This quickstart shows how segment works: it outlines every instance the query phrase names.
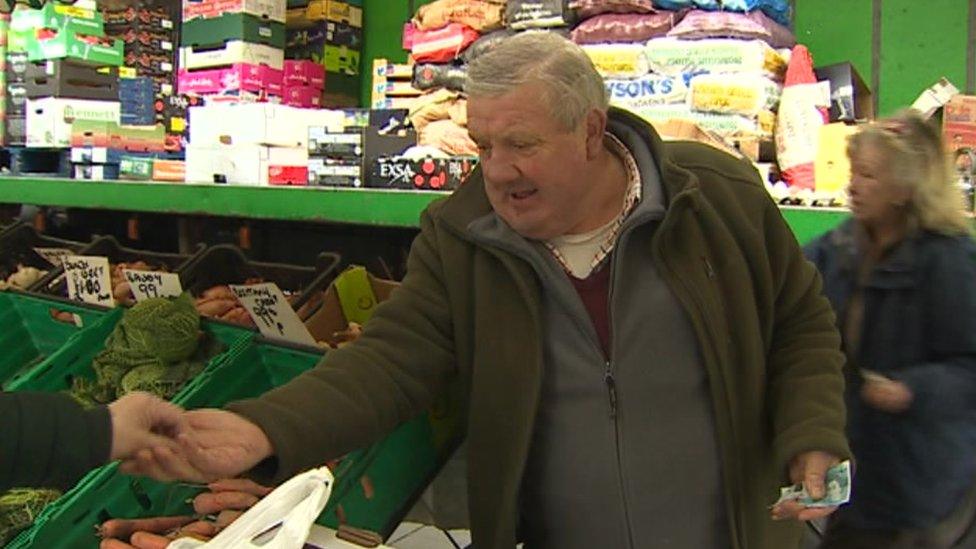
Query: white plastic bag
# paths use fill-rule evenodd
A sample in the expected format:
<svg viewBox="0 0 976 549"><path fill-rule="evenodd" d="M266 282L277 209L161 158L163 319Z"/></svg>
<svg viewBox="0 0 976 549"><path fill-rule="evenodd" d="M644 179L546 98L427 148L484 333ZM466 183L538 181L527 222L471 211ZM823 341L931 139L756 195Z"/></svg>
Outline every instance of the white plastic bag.
<svg viewBox="0 0 976 549"><path fill-rule="evenodd" d="M312 526L324 508L330 496L334 481L333 476L327 467L321 467L293 477L276 489L210 541L203 542L188 538L180 538L170 543L166 549L303 549ZM273 530L276 525L281 526Z"/></svg>

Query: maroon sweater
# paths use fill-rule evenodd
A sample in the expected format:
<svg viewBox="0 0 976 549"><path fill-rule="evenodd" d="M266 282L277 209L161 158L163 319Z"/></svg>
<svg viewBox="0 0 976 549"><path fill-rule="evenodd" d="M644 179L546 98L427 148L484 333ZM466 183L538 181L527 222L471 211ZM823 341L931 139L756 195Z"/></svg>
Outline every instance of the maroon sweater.
<svg viewBox="0 0 976 549"><path fill-rule="evenodd" d="M606 260L598 269L594 271L586 279L579 279L571 275L568 276L588 312L595 329L605 357L609 359L610 352L611 330L609 314L610 266L610 261Z"/></svg>

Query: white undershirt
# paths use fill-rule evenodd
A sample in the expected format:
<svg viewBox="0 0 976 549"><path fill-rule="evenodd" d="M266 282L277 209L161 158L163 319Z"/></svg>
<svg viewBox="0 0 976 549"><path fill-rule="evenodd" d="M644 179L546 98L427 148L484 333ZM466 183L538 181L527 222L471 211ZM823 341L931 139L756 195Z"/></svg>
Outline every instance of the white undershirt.
<svg viewBox="0 0 976 549"><path fill-rule="evenodd" d="M562 256L571 274L578 279L585 279L591 274L594 268L593 262L599 253L601 247L606 241L613 229L616 218L607 224L592 231L584 233L563 235L549 240L549 244L556 248Z"/></svg>

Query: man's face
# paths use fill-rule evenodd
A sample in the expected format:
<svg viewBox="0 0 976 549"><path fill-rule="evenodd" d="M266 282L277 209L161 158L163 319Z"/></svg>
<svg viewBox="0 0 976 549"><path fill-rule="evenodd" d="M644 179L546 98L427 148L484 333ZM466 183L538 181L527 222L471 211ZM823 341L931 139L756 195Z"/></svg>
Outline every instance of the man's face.
<svg viewBox="0 0 976 549"><path fill-rule="evenodd" d="M587 133L596 133L592 115L574 130L567 130L554 119L543 101L540 84L525 84L506 95L491 97L478 96L468 99L468 127L471 137L479 146L481 167L485 182L486 194L495 212L517 232L526 238L545 240L573 232L587 217L587 199L595 182L587 180L586 166L593 153L593 139L588 140ZM602 126L597 139L602 143Z"/></svg>

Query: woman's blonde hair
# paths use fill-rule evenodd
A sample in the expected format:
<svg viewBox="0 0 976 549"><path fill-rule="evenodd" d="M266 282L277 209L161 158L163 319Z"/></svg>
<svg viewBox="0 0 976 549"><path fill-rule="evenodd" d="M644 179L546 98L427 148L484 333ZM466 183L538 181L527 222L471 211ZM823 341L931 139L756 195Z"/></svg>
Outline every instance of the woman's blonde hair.
<svg viewBox="0 0 976 549"><path fill-rule="evenodd" d="M971 224L963 212L963 196L960 188L952 178L948 155L939 129L925 120L915 110L903 110L891 117L880 120L865 127L851 138L848 144L848 157L855 158L867 147L876 147L884 160L886 181L911 191L911 198L906 211L910 228L914 230L923 229L950 235L971 233Z"/></svg>

